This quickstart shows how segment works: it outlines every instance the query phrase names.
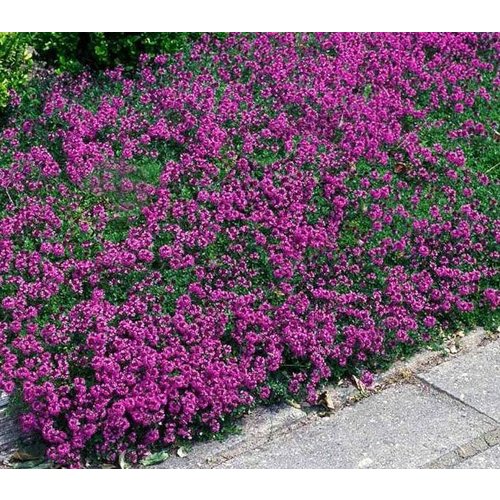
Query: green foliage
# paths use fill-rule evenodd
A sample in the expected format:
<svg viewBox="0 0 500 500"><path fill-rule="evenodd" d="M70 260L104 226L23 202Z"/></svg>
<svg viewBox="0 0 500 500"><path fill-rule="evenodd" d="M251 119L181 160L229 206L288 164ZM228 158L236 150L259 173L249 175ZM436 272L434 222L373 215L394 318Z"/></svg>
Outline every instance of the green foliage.
<svg viewBox="0 0 500 500"><path fill-rule="evenodd" d="M134 67L139 57L143 53L155 55L173 53L184 50L190 43L199 37L199 33L177 32L34 32L26 34L27 42L36 50L37 58L55 68L57 72L76 72L88 67L95 69L102 69L115 66L120 64L128 68Z"/></svg>
<svg viewBox="0 0 500 500"><path fill-rule="evenodd" d="M9 102L9 92L11 89L16 90L26 82L28 77L32 62L31 57L31 53L23 37L17 33L5 32L0 32L0 109L4 108Z"/></svg>

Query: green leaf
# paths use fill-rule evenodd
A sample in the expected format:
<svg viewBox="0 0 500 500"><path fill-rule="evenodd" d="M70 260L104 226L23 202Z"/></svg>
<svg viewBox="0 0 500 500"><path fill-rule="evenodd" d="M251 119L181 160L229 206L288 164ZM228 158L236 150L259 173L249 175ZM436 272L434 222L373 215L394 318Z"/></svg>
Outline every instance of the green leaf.
<svg viewBox="0 0 500 500"><path fill-rule="evenodd" d="M144 466L149 466L154 465L160 463L164 461L168 458L169 454L167 451L163 450L158 452L150 454L144 458L140 463Z"/></svg>

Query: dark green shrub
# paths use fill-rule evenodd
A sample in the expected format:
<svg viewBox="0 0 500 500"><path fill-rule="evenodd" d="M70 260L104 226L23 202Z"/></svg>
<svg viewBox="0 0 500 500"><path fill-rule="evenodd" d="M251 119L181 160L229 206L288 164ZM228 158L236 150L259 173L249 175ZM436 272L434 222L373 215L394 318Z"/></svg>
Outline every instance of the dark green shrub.
<svg viewBox="0 0 500 500"><path fill-rule="evenodd" d="M27 41L35 49L37 59L44 61L59 72L76 72L87 66L93 69L103 69L121 64L127 67L133 67L141 53L157 54L162 53L172 53L182 50L191 42L199 37L199 33L175 32L35 32L26 34Z"/></svg>

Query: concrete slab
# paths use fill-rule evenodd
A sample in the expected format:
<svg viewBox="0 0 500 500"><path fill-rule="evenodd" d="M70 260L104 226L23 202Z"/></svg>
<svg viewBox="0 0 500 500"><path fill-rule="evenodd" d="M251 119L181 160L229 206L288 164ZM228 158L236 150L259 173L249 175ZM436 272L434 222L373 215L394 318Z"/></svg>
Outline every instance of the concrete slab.
<svg viewBox="0 0 500 500"><path fill-rule="evenodd" d="M435 367L426 373L419 375L420 378L500 422L500 339L489 344Z"/></svg>
<svg viewBox="0 0 500 500"><path fill-rule="evenodd" d="M343 410L329 418L325 418L287 434L255 450L243 454L220 465L221 468L412 468L421 467L486 432L495 428L496 424L486 417L450 398L440 394L430 388L411 385L401 385L392 387Z"/></svg>
<svg viewBox="0 0 500 500"><path fill-rule="evenodd" d="M462 463L455 468L464 469L500 469L500 444L481 453Z"/></svg>

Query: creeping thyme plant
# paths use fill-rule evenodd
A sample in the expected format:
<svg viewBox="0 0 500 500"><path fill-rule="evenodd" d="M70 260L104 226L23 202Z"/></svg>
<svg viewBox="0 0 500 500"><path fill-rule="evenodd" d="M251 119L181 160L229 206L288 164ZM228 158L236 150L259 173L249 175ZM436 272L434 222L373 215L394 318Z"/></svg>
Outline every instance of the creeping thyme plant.
<svg viewBox="0 0 500 500"><path fill-rule="evenodd" d="M321 382L353 373L368 385L380 364L423 346L439 344L445 331L479 325L498 326L499 188L498 34L404 33L400 34L284 34L232 34L222 38L205 34L182 54L141 58L134 75L118 67L99 75L82 73L76 77L43 75L12 104L17 106L0 136L0 387L12 396L23 430L37 434L47 445L47 457L59 465L81 467L92 457L109 462L121 456L134 463L150 451L218 431L231 415L256 403L297 397L315 403Z"/></svg>

